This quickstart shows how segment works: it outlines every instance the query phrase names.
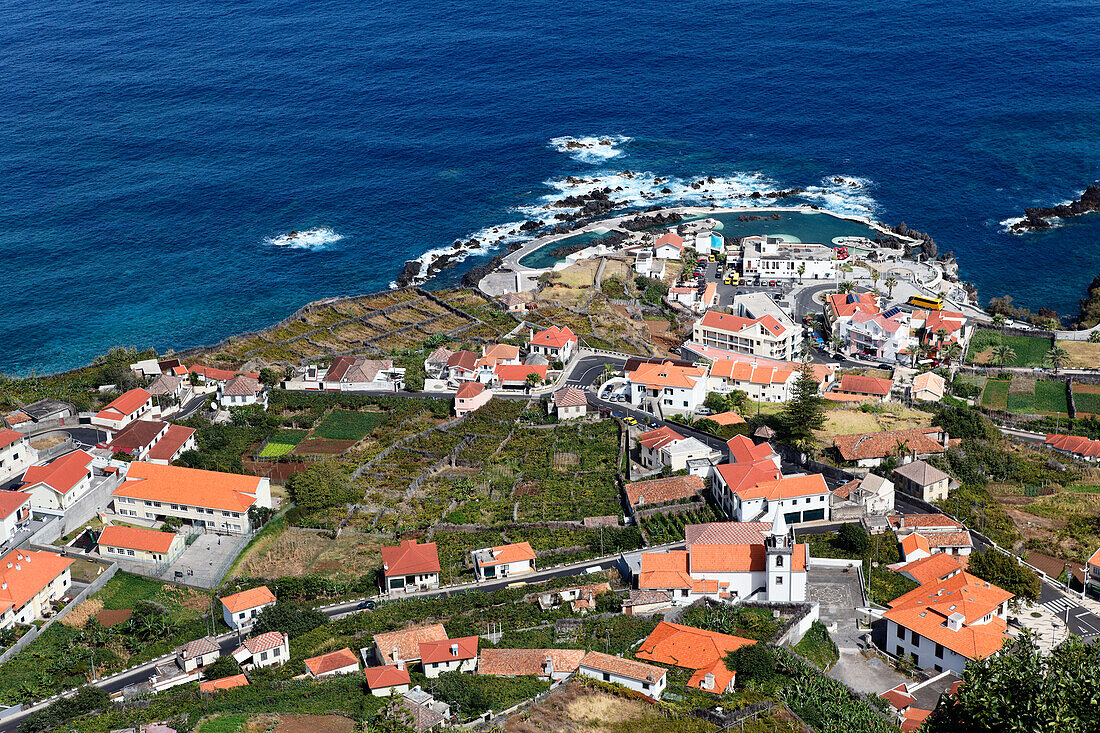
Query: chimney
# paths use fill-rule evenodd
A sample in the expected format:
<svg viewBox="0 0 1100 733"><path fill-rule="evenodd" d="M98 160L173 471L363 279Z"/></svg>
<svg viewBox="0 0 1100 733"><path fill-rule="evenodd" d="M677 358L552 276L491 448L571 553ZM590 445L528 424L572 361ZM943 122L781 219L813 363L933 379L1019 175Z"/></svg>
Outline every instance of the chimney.
<svg viewBox="0 0 1100 733"><path fill-rule="evenodd" d="M453 657L457 657L459 652L459 647L457 643L452 643L450 646L450 652Z"/></svg>
<svg viewBox="0 0 1100 733"><path fill-rule="evenodd" d="M543 670L545 676L550 677L553 675L554 669L552 658L548 656L544 661Z"/></svg>
<svg viewBox="0 0 1100 733"><path fill-rule="evenodd" d="M958 631L962 628L962 623L965 619L964 615L958 612L956 612L949 615L947 621L947 626L949 630Z"/></svg>
<svg viewBox="0 0 1100 733"><path fill-rule="evenodd" d="M715 679L714 674L708 672L705 676L702 684L703 689L710 690L714 689L715 683Z"/></svg>
<svg viewBox="0 0 1100 733"><path fill-rule="evenodd" d="M391 657L398 669L403 669L403 663L400 657L400 652L398 647L394 646L392 649Z"/></svg>

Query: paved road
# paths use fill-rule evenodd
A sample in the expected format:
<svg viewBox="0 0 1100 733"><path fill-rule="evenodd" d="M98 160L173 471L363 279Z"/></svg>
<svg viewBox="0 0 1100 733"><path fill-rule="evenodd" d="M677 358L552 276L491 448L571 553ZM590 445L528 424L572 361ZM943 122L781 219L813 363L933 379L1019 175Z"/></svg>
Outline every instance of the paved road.
<svg viewBox="0 0 1100 733"><path fill-rule="evenodd" d="M1079 605L1073 595L1068 594L1044 581L1041 588L1039 604L1066 623L1070 632L1088 642L1093 642L1100 638L1100 618L1087 609Z"/></svg>
<svg viewBox="0 0 1100 733"><path fill-rule="evenodd" d="M605 364L611 363L616 370L621 372L626 363L627 359L603 355L590 355L575 360L571 366L566 379L566 384L583 388L591 387L595 382L605 371Z"/></svg>

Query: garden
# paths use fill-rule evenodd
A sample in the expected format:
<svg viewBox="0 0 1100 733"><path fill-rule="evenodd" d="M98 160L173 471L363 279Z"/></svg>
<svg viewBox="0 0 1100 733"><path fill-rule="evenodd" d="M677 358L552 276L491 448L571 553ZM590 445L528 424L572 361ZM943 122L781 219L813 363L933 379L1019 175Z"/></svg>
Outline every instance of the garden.
<svg viewBox="0 0 1100 733"><path fill-rule="evenodd" d="M1042 380L1030 375L1014 375L1010 379L992 378L986 382L981 401L981 406L989 410L1019 414L1068 415L1068 400L1065 382L1057 380Z"/></svg>
<svg viewBox="0 0 1100 733"><path fill-rule="evenodd" d="M1012 358L1005 361L1001 366L1030 367L1043 367L1046 355L1053 345L1052 339L1043 337L1014 335L988 329L979 328L975 331L968 349L968 358L971 363L982 364L997 364L997 347L1007 347L1011 349Z"/></svg>
<svg viewBox="0 0 1100 733"><path fill-rule="evenodd" d="M659 545L684 540L684 527L687 525L721 521L725 519L720 510L708 503L703 503L691 511L666 514L658 513L638 519L644 537L649 545Z"/></svg>

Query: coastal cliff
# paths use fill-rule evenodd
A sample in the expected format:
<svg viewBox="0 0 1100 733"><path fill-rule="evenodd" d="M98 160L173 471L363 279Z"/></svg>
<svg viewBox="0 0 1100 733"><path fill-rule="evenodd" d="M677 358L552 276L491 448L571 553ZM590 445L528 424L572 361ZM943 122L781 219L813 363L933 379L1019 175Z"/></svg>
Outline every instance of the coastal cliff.
<svg viewBox="0 0 1100 733"><path fill-rule="evenodd" d="M1079 198L1067 204L1063 204L1051 207L1038 207L1025 209L1025 214L1024 218L1011 224L1008 231L1017 234L1052 227L1051 220L1073 217L1093 212L1100 212L1100 184L1090 184Z"/></svg>

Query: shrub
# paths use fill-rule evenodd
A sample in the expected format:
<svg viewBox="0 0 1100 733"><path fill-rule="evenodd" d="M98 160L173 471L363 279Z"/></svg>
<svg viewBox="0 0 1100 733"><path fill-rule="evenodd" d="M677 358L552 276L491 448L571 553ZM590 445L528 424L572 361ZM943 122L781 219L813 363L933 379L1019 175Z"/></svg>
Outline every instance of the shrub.
<svg viewBox="0 0 1100 733"><path fill-rule="evenodd" d="M742 684L749 682L760 684L766 684L776 676L776 659L774 650L761 642L753 645L744 646L726 655L725 662L728 669L736 671L738 682Z"/></svg>

